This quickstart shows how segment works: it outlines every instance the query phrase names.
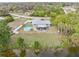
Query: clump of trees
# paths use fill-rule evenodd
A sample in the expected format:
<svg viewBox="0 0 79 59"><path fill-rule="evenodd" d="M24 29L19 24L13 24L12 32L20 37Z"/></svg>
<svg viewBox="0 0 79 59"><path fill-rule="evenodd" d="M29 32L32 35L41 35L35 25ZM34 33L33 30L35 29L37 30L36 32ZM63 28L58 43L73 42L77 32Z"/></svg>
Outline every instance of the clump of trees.
<svg viewBox="0 0 79 59"><path fill-rule="evenodd" d="M8 11L4 8L5 9L1 9L0 12L0 16L4 16L8 15Z"/></svg>
<svg viewBox="0 0 79 59"><path fill-rule="evenodd" d="M10 41L11 37L10 39L11 35L11 31L9 27L9 25L8 27L6 22L2 20L1 22L0 20L0 55L3 56L16 56L12 49L10 47Z"/></svg>
<svg viewBox="0 0 79 59"><path fill-rule="evenodd" d="M44 17L46 13L45 12L45 8L43 6L39 5L35 6L33 9L33 14L32 12L31 16L43 17Z"/></svg>
<svg viewBox="0 0 79 59"><path fill-rule="evenodd" d="M70 19L70 16L68 15L60 15L58 16L57 16L55 20L53 22L54 25L58 27L57 28L60 32L60 33L64 34L68 36L75 32L75 31L72 24L70 23L74 20ZM71 17L72 17L72 16L71 15Z"/></svg>
<svg viewBox="0 0 79 59"><path fill-rule="evenodd" d="M5 8L4 8L0 10L0 16L4 18L4 20L8 23L14 21L13 17L9 14L9 11Z"/></svg>
<svg viewBox="0 0 79 59"><path fill-rule="evenodd" d="M0 47L2 47L4 49L8 48L10 41L11 31L9 27L8 25L7 27L7 23L4 21L0 21Z"/></svg>
<svg viewBox="0 0 79 59"><path fill-rule="evenodd" d="M42 17L47 16L54 17L54 19L57 15L62 14L64 13L63 9L61 7L63 6L54 5L56 6L52 5L47 6L37 5L38 6L34 7L32 16L38 16Z"/></svg>
<svg viewBox="0 0 79 59"><path fill-rule="evenodd" d="M78 39L79 29L79 16L78 18L79 14L77 13L70 13L68 14L60 15L56 17L56 18L53 22L53 23L58 29L60 33L67 37L67 38L71 44L71 46L78 46L79 39L78 41L79 37Z"/></svg>

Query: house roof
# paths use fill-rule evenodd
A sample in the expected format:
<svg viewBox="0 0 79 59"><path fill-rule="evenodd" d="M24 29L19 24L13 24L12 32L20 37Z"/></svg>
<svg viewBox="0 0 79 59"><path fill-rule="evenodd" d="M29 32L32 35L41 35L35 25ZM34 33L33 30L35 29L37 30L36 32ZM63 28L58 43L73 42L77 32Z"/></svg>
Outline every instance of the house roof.
<svg viewBox="0 0 79 59"><path fill-rule="evenodd" d="M42 24L43 25L47 24L51 24L49 20L47 19L41 20L43 19L32 19L32 24L37 24L38 25Z"/></svg>
<svg viewBox="0 0 79 59"><path fill-rule="evenodd" d="M75 12L77 10L72 6L67 6L63 7L63 9L66 14L72 11Z"/></svg>
<svg viewBox="0 0 79 59"><path fill-rule="evenodd" d="M0 20L3 20L4 18L5 17L0 17Z"/></svg>

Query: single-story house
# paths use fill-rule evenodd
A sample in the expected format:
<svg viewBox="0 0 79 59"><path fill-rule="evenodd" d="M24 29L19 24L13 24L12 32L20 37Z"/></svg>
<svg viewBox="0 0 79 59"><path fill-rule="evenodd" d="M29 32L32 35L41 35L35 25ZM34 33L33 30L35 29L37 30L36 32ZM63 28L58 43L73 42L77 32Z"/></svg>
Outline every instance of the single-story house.
<svg viewBox="0 0 79 59"><path fill-rule="evenodd" d="M6 19L4 17L0 17L0 21Z"/></svg>
<svg viewBox="0 0 79 59"><path fill-rule="evenodd" d="M66 6L64 7L63 8L63 9L66 15L67 14L73 12L77 11L76 10L73 6Z"/></svg>
<svg viewBox="0 0 79 59"><path fill-rule="evenodd" d="M32 19L32 24L35 29L39 31L45 31L50 28L51 23L50 20L46 19Z"/></svg>

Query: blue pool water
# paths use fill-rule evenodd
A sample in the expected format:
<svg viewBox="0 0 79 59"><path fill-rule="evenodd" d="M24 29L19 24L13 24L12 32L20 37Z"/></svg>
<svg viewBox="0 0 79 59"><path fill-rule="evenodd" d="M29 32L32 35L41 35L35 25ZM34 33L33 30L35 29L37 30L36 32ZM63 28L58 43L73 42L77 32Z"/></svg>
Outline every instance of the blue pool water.
<svg viewBox="0 0 79 59"><path fill-rule="evenodd" d="M24 26L23 30L24 28L24 31L29 31L33 28L30 26Z"/></svg>

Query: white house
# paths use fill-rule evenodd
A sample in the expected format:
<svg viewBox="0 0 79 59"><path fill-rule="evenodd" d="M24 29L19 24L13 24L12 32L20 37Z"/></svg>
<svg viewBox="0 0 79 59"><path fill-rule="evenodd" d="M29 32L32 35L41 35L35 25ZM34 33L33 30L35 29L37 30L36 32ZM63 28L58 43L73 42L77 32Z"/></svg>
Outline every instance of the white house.
<svg viewBox="0 0 79 59"><path fill-rule="evenodd" d="M39 31L45 31L49 29L51 24L50 20L46 19L40 19L42 18L38 19L34 19L32 20L32 24L35 29Z"/></svg>
<svg viewBox="0 0 79 59"><path fill-rule="evenodd" d="M73 6L66 6L64 7L63 8L63 9L66 15L67 14L73 12L77 11L76 10Z"/></svg>
<svg viewBox="0 0 79 59"><path fill-rule="evenodd" d="M0 17L0 21L6 19L4 17Z"/></svg>

